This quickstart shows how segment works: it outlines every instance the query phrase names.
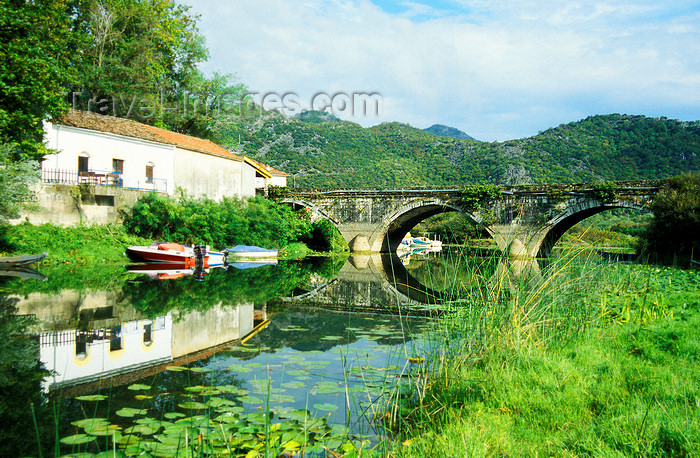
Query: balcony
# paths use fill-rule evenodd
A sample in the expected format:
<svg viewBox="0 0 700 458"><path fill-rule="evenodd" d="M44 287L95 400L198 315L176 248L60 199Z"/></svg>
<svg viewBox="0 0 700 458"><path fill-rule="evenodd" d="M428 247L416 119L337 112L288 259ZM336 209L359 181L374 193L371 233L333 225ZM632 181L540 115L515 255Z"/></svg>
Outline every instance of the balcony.
<svg viewBox="0 0 700 458"><path fill-rule="evenodd" d="M116 187L144 191L168 192L168 179L145 177L132 177L118 172L94 170L73 170L51 169L42 169L41 178L41 182L46 183L76 185L83 184Z"/></svg>

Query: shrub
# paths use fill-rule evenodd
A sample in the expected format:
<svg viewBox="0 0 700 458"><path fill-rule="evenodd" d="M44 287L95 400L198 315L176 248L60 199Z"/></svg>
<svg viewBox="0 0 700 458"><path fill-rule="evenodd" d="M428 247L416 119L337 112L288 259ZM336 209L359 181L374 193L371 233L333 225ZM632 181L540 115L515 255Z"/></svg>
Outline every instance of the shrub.
<svg viewBox="0 0 700 458"><path fill-rule="evenodd" d="M686 258L700 253L700 174L696 173L673 177L668 183L656 196L650 208L654 216L646 231L642 234L643 242L641 249L648 254L658 256L661 260L677 257Z"/></svg>
<svg viewBox="0 0 700 458"><path fill-rule="evenodd" d="M208 244L215 247L224 248L238 244L257 245L280 248L293 242L308 239L311 234L311 225L307 214L302 212L294 212L290 206L259 197L248 199L225 198L220 203L206 198L192 198L181 194L176 200L151 193L144 196L129 210L125 213L124 224L128 231L141 236L153 239L172 241L187 244Z"/></svg>

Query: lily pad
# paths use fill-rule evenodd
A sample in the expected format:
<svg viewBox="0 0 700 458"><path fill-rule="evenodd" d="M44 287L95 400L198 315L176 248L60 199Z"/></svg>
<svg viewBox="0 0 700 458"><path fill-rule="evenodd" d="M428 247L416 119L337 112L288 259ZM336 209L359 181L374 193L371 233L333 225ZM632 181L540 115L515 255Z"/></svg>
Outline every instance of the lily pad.
<svg viewBox="0 0 700 458"><path fill-rule="evenodd" d="M184 371L188 371L189 369L188 367L182 366L167 366L165 370L177 372Z"/></svg>
<svg viewBox="0 0 700 458"><path fill-rule="evenodd" d="M85 433L96 436L111 436L117 431L121 430L121 427L117 425L111 425L108 424L104 425L98 425L85 428Z"/></svg>
<svg viewBox="0 0 700 458"><path fill-rule="evenodd" d="M109 423L106 418L97 417L95 418L89 418L78 420L71 422L71 424L77 427L81 428L85 428L97 426L102 425L108 425Z"/></svg>
<svg viewBox="0 0 700 458"><path fill-rule="evenodd" d="M188 401L190 402L186 402L178 404L178 406L184 409L204 409L208 406L207 405L203 403L194 401Z"/></svg>
<svg viewBox="0 0 700 458"><path fill-rule="evenodd" d="M287 418L300 421L304 421L312 417L309 411L305 409L298 409L283 413L280 413L280 418Z"/></svg>
<svg viewBox="0 0 700 458"><path fill-rule="evenodd" d="M97 401L101 401L107 399L108 397L104 395L99 395L95 394L97 395L88 395L78 396L74 399L81 401L90 401L88 402Z"/></svg>
<svg viewBox="0 0 700 458"><path fill-rule="evenodd" d="M306 370L290 370L285 372L287 373L287 374L294 377L300 376L304 376L308 375L308 371Z"/></svg>
<svg viewBox="0 0 700 458"><path fill-rule="evenodd" d="M137 424L126 429L123 431L127 434L133 434L137 433L143 435L150 435L154 434L157 430L146 425Z"/></svg>
<svg viewBox="0 0 700 458"><path fill-rule="evenodd" d="M329 403L320 403L318 404L314 404L314 408L315 408L320 411L333 411L337 409L337 405Z"/></svg>
<svg viewBox="0 0 700 458"><path fill-rule="evenodd" d="M148 412L147 411L146 409L137 409L126 407L115 412L117 416L118 415L122 417L133 417L136 415L144 415Z"/></svg>
<svg viewBox="0 0 700 458"><path fill-rule="evenodd" d="M204 367L193 367L189 369L192 372L199 373L203 373L210 372L211 370L211 369Z"/></svg>
<svg viewBox="0 0 700 458"><path fill-rule="evenodd" d="M127 387L129 388L127 389L135 391L146 390L147 390L151 388L151 386L143 384L133 384Z"/></svg>
<svg viewBox="0 0 700 458"><path fill-rule="evenodd" d="M67 445L78 445L87 443L95 440L96 438L95 436L91 436L86 434L74 434L76 435L69 436L61 439L60 442Z"/></svg>
<svg viewBox="0 0 700 458"><path fill-rule="evenodd" d="M247 404L262 404L262 399L252 396L241 396L237 399L241 402Z"/></svg>

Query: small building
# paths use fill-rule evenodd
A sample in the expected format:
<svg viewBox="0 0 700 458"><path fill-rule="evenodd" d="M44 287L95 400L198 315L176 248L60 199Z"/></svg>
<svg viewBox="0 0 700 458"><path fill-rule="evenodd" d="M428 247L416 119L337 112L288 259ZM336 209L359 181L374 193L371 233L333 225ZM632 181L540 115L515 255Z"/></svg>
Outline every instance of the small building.
<svg viewBox="0 0 700 458"><path fill-rule="evenodd" d="M197 197L206 196L217 201L224 197L245 197L255 195L255 169L238 156L211 141L173 132L126 119L73 110L68 112L57 122L46 126L47 146L60 152L56 154L47 156L42 163L42 181L115 186L128 189L157 191L172 195L180 187L189 195Z"/></svg>
<svg viewBox="0 0 700 458"><path fill-rule="evenodd" d="M248 157L244 157L244 161L254 167L256 172L255 179L255 189L257 194L266 196L270 186L286 187L288 174L278 170L268 165L263 164Z"/></svg>
<svg viewBox="0 0 700 458"><path fill-rule="evenodd" d="M66 226L83 222L100 223L117 221L119 209L133 204L144 191L154 191L172 196L180 189L192 197L206 197L217 201L227 197L250 197L255 196L259 175L272 184L281 182L278 177L287 175L250 159L241 157L210 141L166 130L127 119L72 110L53 123L45 123L47 147L59 153L47 155L41 165L42 173L41 185L37 192L37 202L40 209L21 218L35 223L52 222ZM75 191L77 185L80 192Z"/></svg>

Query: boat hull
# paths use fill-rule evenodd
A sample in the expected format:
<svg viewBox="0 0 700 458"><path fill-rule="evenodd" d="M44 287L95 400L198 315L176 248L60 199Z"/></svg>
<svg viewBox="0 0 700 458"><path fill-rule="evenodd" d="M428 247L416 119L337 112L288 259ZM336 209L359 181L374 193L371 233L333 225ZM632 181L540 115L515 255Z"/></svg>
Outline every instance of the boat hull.
<svg viewBox="0 0 700 458"><path fill-rule="evenodd" d="M270 249L265 249L260 247L254 246L238 245L232 248L228 248L227 251L229 257L242 258L276 258L278 255L278 250Z"/></svg>
<svg viewBox="0 0 700 458"><path fill-rule="evenodd" d="M192 268L196 267L197 257L201 256L203 268L222 266L226 263L226 253L222 252L210 251L207 247L203 246L197 251L190 247L177 246L176 244L165 244L157 242L147 246L131 246L126 248L126 253L130 260L136 262L181 264L187 268ZM163 249L168 246L176 246L177 249Z"/></svg>
<svg viewBox="0 0 700 458"><path fill-rule="evenodd" d="M181 252L170 250L160 250L155 248L140 246L131 246L126 249L127 256L134 262L154 262L167 263L182 264L188 267L194 267L195 259L194 251L189 250Z"/></svg>
<svg viewBox="0 0 700 458"><path fill-rule="evenodd" d="M35 255L25 255L14 257L0 257L0 266L6 267L17 266L26 266L39 261L47 256L47 252Z"/></svg>

